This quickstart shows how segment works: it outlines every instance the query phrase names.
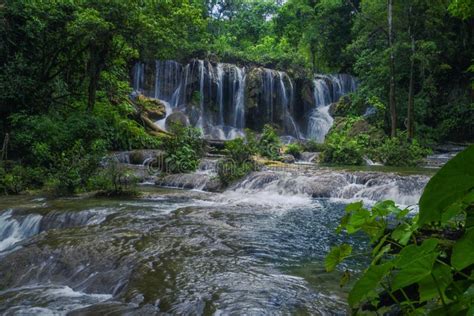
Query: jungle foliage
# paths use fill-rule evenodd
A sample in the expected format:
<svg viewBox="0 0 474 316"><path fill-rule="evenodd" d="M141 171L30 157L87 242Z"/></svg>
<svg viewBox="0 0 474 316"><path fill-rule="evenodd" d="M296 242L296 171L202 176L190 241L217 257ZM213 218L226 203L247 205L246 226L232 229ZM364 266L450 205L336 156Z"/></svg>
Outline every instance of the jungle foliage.
<svg viewBox="0 0 474 316"><path fill-rule="evenodd" d="M333 271L343 260L356 256L370 256L370 263L353 285L348 297L349 304L355 314L363 314L373 310L379 313L390 313L444 315L471 315L474 309L474 277L474 228L473 224L474 208L474 174L471 167L474 163L474 146L470 146L446 164L428 183L420 199L419 214L413 215L408 208L400 208L391 201L379 202L367 210L361 201L348 205L337 231L349 235L358 233L366 235L370 241L372 248L368 253L353 253L353 248L346 243L333 247L325 259L326 271ZM350 274L346 270L341 281L343 287L349 279Z"/></svg>

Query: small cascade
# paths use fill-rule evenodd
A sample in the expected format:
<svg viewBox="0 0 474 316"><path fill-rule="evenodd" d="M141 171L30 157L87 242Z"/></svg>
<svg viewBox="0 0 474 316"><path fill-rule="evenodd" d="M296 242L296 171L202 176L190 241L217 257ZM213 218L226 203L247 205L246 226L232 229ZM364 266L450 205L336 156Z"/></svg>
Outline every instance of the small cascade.
<svg viewBox="0 0 474 316"><path fill-rule="evenodd" d="M232 196L239 195L249 200L251 195L258 199L265 195L270 196L272 200L279 201L287 197L300 196L298 197L329 198L347 201L355 201L362 200L369 204L386 199L390 199L401 205L409 206L417 203L425 186L430 177L425 176L402 176L388 173L366 172L336 172L328 170L318 170L302 173L264 171L254 172L245 179L238 183L229 191Z"/></svg>
<svg viewBox="0 0 474 316"><path fill-rule="evenodd" d="M14 217L11 211L3 211L0 215L0 254L4 251L9 249L19 242L32 236L38 234L42 217L41 215L33 214L28 215L24 216L20 216Z"/></svg>
<svg viewBox="0 0 474 316"><path fill-rule="evenodd" d="M343 74L337 74L335 75L318 75L316 79L313 80L314 92L313 90L314 96L315 108L310 115L308 124L307 137L322 143L326 135L333 123L333 119L329 113L329 111L331 104L336 102L343 96L356 90L357 86L355 79L352 76Z"/></svg>

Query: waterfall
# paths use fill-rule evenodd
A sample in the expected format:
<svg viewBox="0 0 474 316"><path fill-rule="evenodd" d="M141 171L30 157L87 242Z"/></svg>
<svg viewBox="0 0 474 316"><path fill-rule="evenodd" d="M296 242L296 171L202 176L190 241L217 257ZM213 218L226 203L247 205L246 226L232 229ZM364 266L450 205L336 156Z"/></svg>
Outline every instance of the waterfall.
<svg viewBox="0 0 474 316"><path fill-rule="evenodd" d="M223 65L219 63L216 68L217 72L217 90L218 88L217 95L217 100L219 108L219 120L218 125L224 126L224 74Z"/></svg>
<svg viewBox="0 0 474 316"><path fill-rule="evenodd" d="M241 136L245 127L254 124L255 128L269 122L277 126L282 134L298 138L312 138L322 142L333 122L329 112L329 105L335 102L342 96L356 89L356 82L351 76L342 74L328 75L318 75L314 80L314 99L316 106L310 113L301 113L301 104L296 102L298 93L293 81L287 73L265 68L259 68L258 84L260 88L253 100L258 107L254 119L257 123L246 123L246 117L255 113L246 113L246 89L253 89L251 83L247 88L247 70L236 65L221 63L214 64L204 60L194 60L187 64L181 64L172 60L159 60L152 62L136 62L132 72L133 78L131 83L135 92L161 100L166 109L166 117L156 122L159 127L165 129L166 118L175 111L183 112L194 126L200 128L206 138L217 139L230 139ZM307 124L304 128L305 132L301 133L303 126L298 126L304 115L307 119ZM199 101L195 96L199 93ZM298 121L294 115L299 115Z"/></svg>
<svg viewBox="0 0 474 316"><path fill-rule="evenodd" d="M279 83L281 111L283 116L283 120L285 131L289 134L301 139L300 135L299 130L294 120L291 112L293 112L293 104L292 106L293 98L293 85L291 79L286 73L279 71ZM287 89L284 82L285 76L288 81L290 88L290 96L288 97L287 93Z"/></svg>
<svg viewBox="0 0 474 316"><path fill-rule="evenodd" d="M262 81L262 86L264 102L265 105L267 110L266 117L267 115L267 122L274 122L273 117L273 113L274 111L273 106L274 88L273 77L273 73L271 69L264 69Z"/></svg>
<svg viewBox="0 0 474 316"><path fill-rule="evenodd" d="M324 142L325 137L333 123L333 119L329 113L330 106L339 100L343 96L356 90L357 86L355 79L351 76L344 74L338 74L334 75L318 75L313 81L313 88L315 107L313 111L310 115L308 124L307 137L315 140L321 143Z"/></svg>
<svg viewBox="0 0 474 316"><path fill-rule="evenodd" d="M138 62L134 65L133 74L134 72L133 79L134 77L133 83L133 87L134 91L142 91L144 83L144 63L140 62Z"/></svg>
<svg viewBox="0 0 474 316"><path fill-rule="evenodd" d="M203 60L199 60L199 72L200 80L199 78L200 86L199 84L200 100L200 116L197 125L202 131L204 127L204 73L205 69L204 66L204 62Z"/></svg>
<svg viewBox="0 0 474 316"><path fill-rule="evenodd" d="M236 66L235 68L233 84L233 90L234 102L235 106L233 106L234 112L234 118L233 125L238 129L243 129L245 126L245 107L244 103L245 85L245 68L240 68Z"/></svg>

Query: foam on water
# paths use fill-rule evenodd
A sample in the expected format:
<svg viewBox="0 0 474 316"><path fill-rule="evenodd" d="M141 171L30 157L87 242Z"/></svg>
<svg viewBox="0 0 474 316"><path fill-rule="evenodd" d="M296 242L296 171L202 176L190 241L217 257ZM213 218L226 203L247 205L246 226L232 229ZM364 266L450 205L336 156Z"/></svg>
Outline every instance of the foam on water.
<svg viewBox="0 0 474 316"><path fill-rule="evenodd" d="M109 294L89 294L74 290L67 286L29 286L27 287L15 288L0 292L0 299L2 299L2 307L0 307L0 312L9 315L43 315L47 316L56 315L66 315L68 312L82 308L108 300L113 296ZM27 306L20 304L26 296L34 297ZM42 306L47 305L47 308Z"/></svg>
<svg viewBox="0 0 474 316"><path fill-rule="evenodd" d="M8 210L0 214L0 254L5 251L12 247L19 242L32 236L37 234L39 231L39 225L43 216L35 214L31 214L26 216L18 217L13 217L12 211Z"/></svg>

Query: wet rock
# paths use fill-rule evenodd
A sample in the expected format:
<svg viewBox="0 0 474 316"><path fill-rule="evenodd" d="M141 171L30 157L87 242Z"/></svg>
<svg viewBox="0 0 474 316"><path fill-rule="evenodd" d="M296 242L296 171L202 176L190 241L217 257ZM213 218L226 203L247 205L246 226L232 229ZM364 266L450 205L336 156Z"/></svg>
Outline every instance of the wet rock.
<svg viewBox="0 0 474 316"><path fill-rule="evenodd" d="M283 154L281 158L284 163L295 163L296 160L294 156L290 154Z"/></svg>
<svg viewBox="0 0 474 316"><path fill-rule="evenodd" d="M160 150L135 150L128 152L129 154L129 158L128 160L130 164L140 165L144 164L145 161L151 159L157 159L164 155L164 152Z"/></svg>
<svg viewBox="0 0 474 316"><path fill-rule="evenodd" d="M245 101L246 110L258 107L258 103L259 97L262 92L262 76L263 72L262 68L253 68L248 72L246 80L246 103Z"/></svg>
<svg viewBox="0 0 474 316"><path fill-rule="evenodd" d="M168 174L161 177L156 180L155 184L159 186L186 189L190 189L205 190L212 177L205 173L180 173L178 174ZM209 187L213 188L213 185L209 184Z"/></svg>
<svg viewBox="0 0 474 316"><path fill-rule="evenodd" d="M302 153L301 154L300 159L301 161L310 162L314 162L318 160L320 152L304 152Z"/></svg>
<svg viewBox="0 0 474 316"><path fill-rule="evenodd" d="M149 98L142 95L139 95L134 99L134 103L144 115L150 119L150 120L155 121L160 120L166 117L166 108L164 104L160 100L156 99Z"/></svg>

